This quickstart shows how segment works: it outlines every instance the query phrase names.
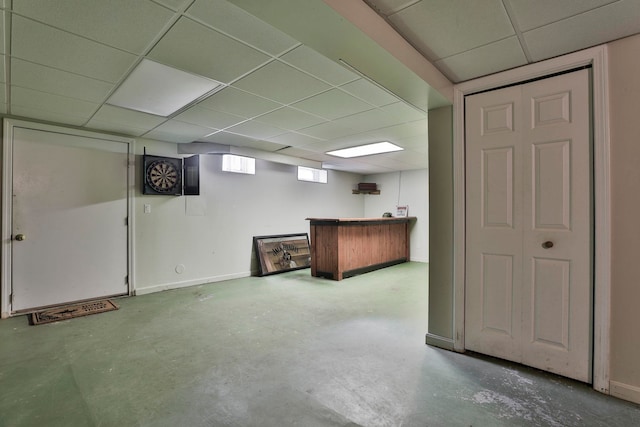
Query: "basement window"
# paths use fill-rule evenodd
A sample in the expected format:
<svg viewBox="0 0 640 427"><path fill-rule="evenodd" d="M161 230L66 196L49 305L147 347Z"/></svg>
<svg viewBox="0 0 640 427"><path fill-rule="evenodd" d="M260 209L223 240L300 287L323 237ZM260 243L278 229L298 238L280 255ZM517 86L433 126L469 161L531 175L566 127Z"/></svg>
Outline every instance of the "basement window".
<svg viewBox="0 0 640 427"><path fill-rule="evenodd" d="M230 154L224 154L222 157L222 170L228 172L247 174L255 175L255 159L247 157L234 155Z"/></svg>
<svg viewBox="0 0 640 427"><path fill-rule="evenodd" d="M302 166L298 166L297 176L298 174L298 180L326 184L328 181L328 174L326 170L311 168Z"/></svg>

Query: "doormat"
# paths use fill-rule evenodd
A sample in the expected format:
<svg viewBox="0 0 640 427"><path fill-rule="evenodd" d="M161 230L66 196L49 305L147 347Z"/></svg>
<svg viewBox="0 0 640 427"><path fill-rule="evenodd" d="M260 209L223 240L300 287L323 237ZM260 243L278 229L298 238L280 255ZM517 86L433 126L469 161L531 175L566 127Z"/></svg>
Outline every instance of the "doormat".
<svg viewBox="0 0 640 427"><path fill-rule="evenodd" d="M94 314L110 311L118 309L118 306L110 300L101 300L97 301L93 301L44 310L32 313L30 319L30 325L36 325L54 322Z"/></svg>

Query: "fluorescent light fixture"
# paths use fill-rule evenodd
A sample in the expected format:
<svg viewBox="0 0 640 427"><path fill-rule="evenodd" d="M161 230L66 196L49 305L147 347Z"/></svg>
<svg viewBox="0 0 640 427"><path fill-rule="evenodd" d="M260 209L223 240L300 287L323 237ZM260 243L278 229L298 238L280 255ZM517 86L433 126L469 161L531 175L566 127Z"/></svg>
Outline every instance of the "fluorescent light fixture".
<svg viewBox="0 0 640 427"><path fill-rule="evenodd" d="M107 101L108 104L164 117L168 116L221 85L219 82L163 65L144 58Z"/></svg>
<svg viewBox="0 0 640 427"><path fill-rule="evenodd" d="M234 155L230 154L224 154L222 157L222 170L228 172L240 173L247 174L251 174L255 175L255 159L247 157Z"/></svg>
<svg viewBox="0 0 640 427"><path fill-rule="evenodd" d="M298 175L298 180L326 184L327 182L328 174L326 170L319 169L301 166L298 166L297 177Z"/></svg>
<svg viewBox="0 0 640 427"><path fill-rule="evenodd" d="M348 158L364 156L378 154L403 150L404 149L387 141L343 149L327 152L326 154L344 158Z"/></svg>

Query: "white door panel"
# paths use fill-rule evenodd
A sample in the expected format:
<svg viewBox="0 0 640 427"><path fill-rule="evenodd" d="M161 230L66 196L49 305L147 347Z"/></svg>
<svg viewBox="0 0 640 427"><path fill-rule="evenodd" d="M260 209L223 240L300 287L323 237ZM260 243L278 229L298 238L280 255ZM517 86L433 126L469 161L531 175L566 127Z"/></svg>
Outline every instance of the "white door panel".
<svg viewBox="0 0 640 427"><path fill-rule="evenodd" d="M127 273L127 172L128 146L123 143L15 127L13 134L13 181L12 230L12 310L17 311L112 295L126 294L129 288L125 280ZM19 241L14 238L22 233L26 240Z"/></svg>
<svg viewBox="0 0 640 427"><path fill-rule="evenodd" d="M465 344L468 349L519 362L588 382L591 378L591 305L592 297L591 256L591 180L588 70L583 70L527 84L470 96L466 98L467 272L465 318Z"/></svg>
<svg viewBox="0 0 640 427"><path fill-rule="evenodd" d="M591 382L592 330L592 289L591 156L589 114L588 70L583 70L528 84L523 87L523 114L530 119L523 128L523 143L527 145L523 163L525 175L533 178L525 181L523 249L524 253L523 278L523 327L525 339L523 343L523 363L587 382ZM544 242L551 242L554 246L544 249Z"/></svg>
<svg viewBox="0 0 640 427"><path fill-rule="evenodd" d="M523 178L514 172L521 170L522 149L518 143L521 131L521 105L512 101L519 91L514 87L493 94L487 103L484 98L468 97L466 111L470 118L467 122L467 137L474 136L474 144L467 152L467 208L468 246L478 249L468 253L466 264L467 277L473 277L474 286L468 286L465 293L466 307L465 337L466 347L475 351L488 354L498 353L504 359L519 361L521 357L520 340L520 319L514 319L521 311L521 277L515 274L522 262L521 224L522 210L522 200L520 196Z"/></svg>

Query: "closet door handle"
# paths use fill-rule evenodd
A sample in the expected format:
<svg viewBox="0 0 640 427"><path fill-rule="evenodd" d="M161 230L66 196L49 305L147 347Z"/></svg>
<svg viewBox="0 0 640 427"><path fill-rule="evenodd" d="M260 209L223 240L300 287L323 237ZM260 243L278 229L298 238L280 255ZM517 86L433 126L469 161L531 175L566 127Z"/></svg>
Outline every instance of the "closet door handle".
<svg viewBox="0 0 640 427"><path fill-rule="evenodd" d="M547 249L553 248L554 244L552 241L544 241L546 242L542 243L542 248Z"/></svg>

